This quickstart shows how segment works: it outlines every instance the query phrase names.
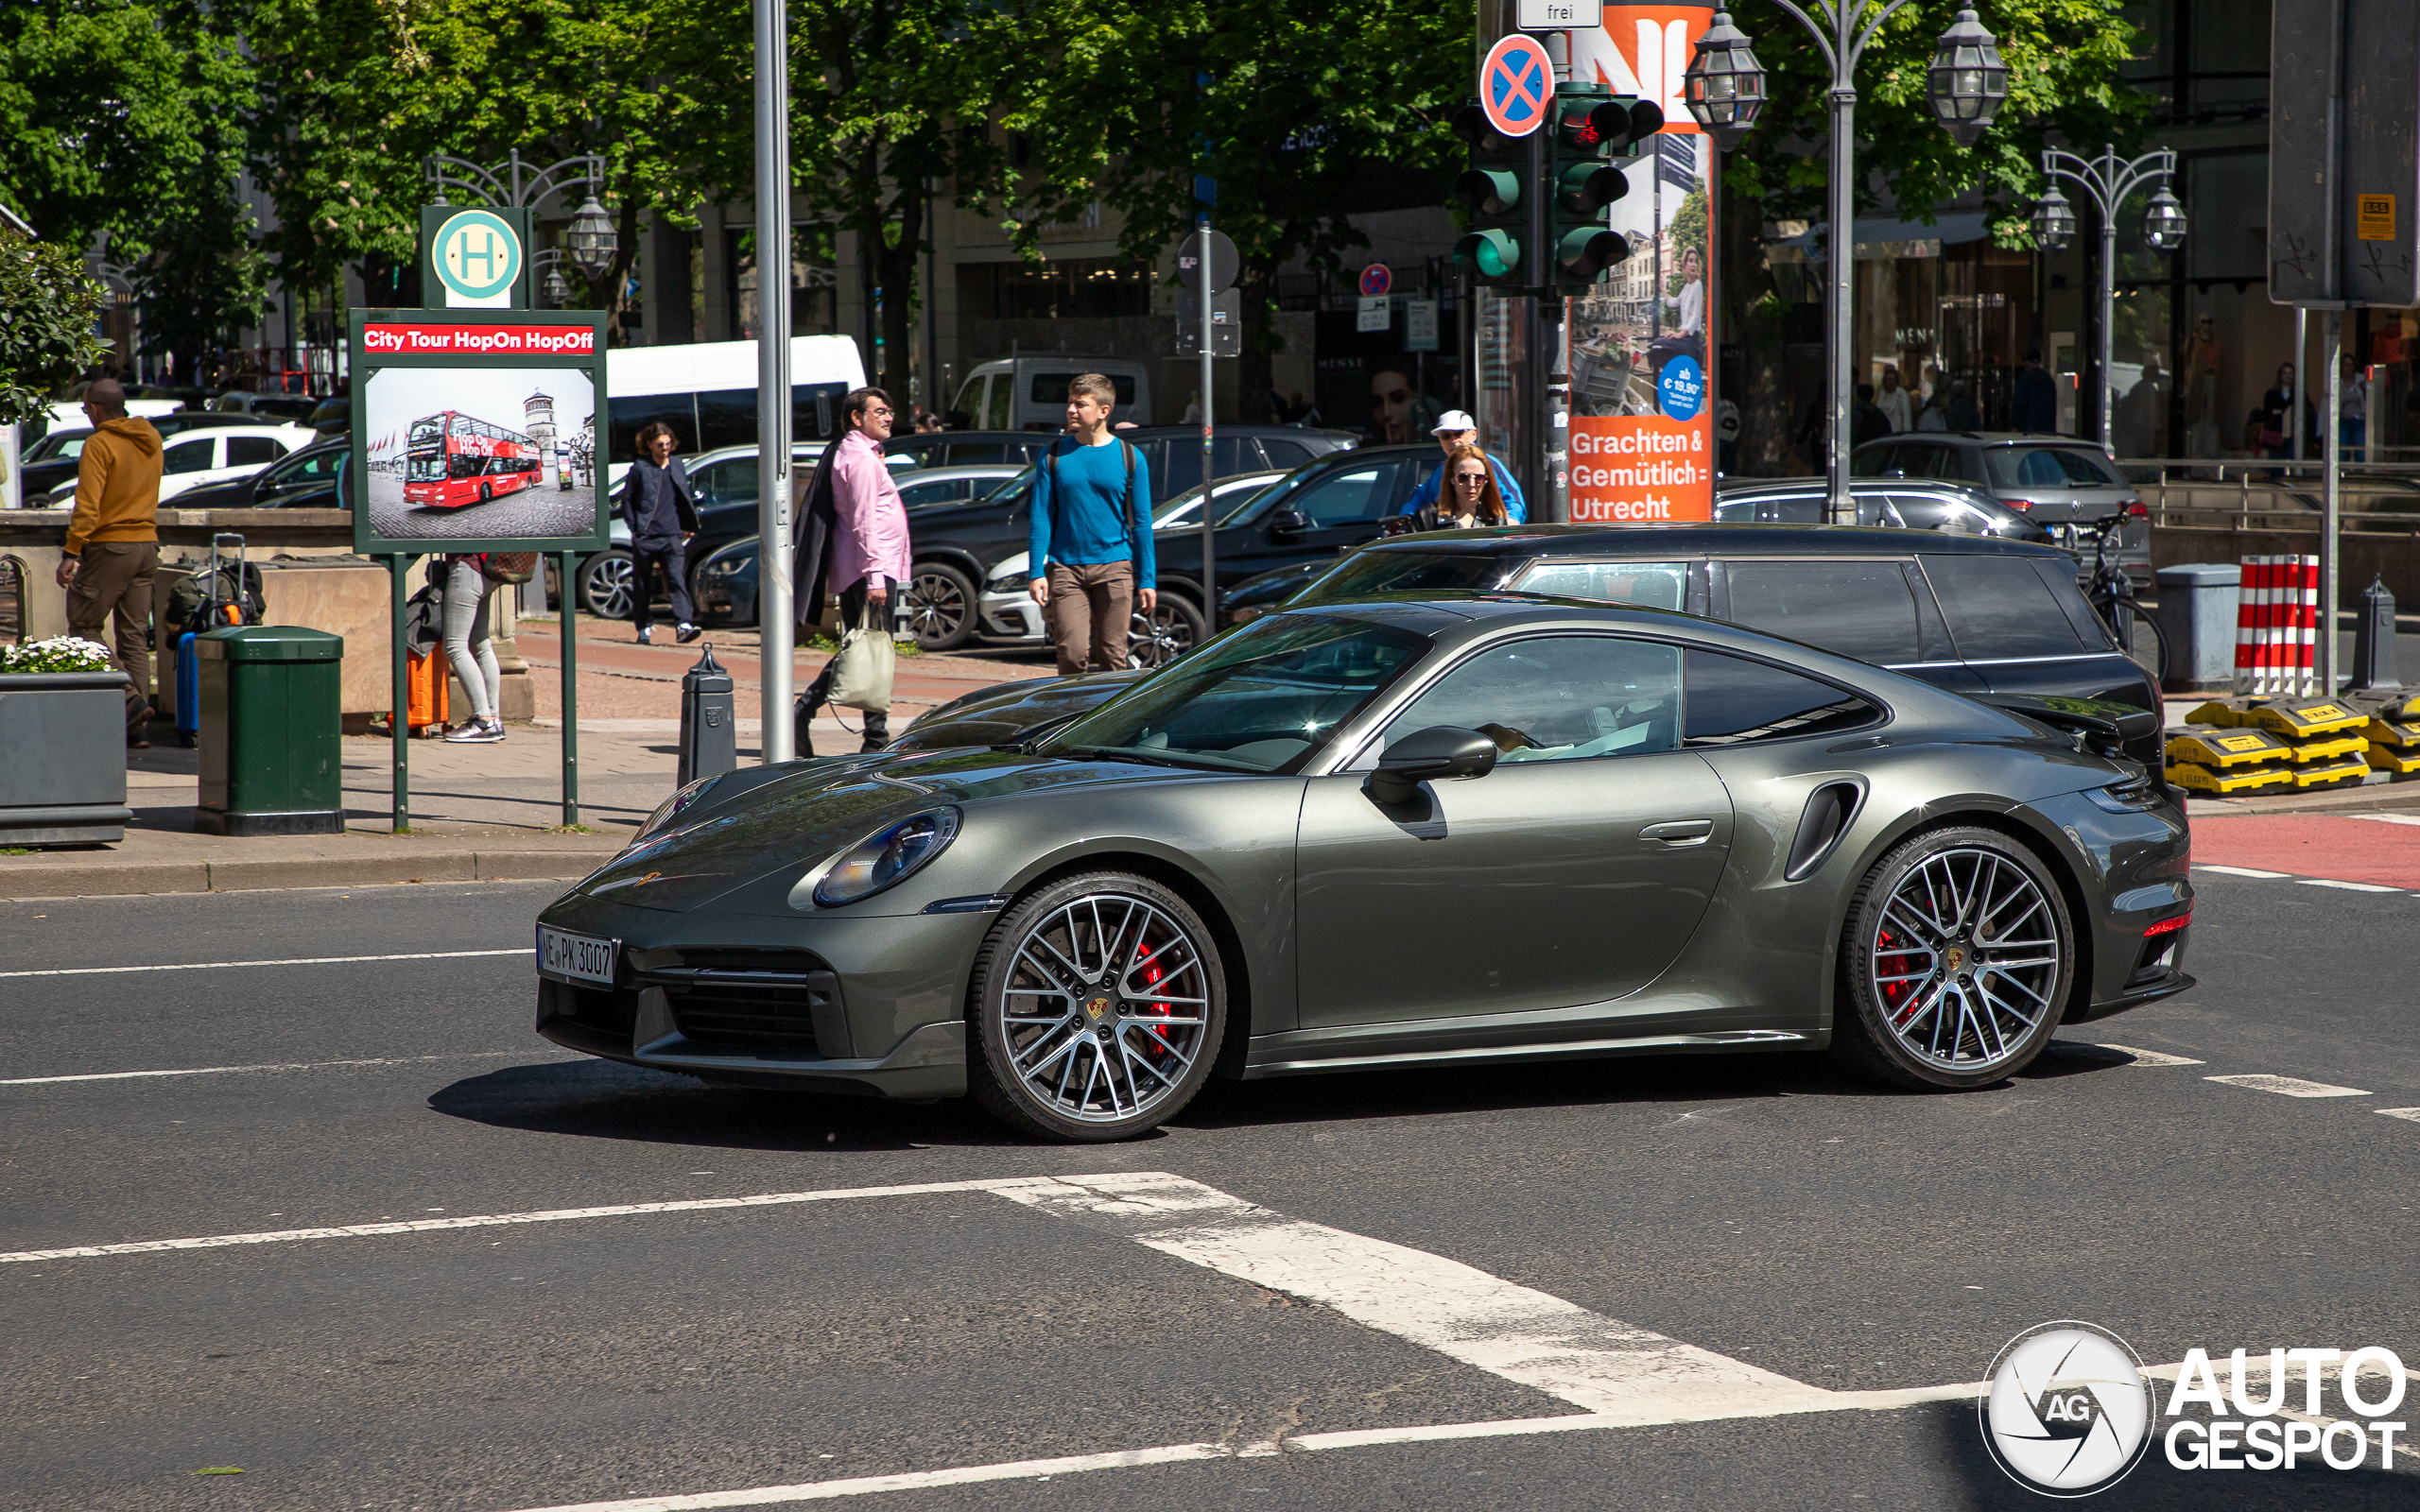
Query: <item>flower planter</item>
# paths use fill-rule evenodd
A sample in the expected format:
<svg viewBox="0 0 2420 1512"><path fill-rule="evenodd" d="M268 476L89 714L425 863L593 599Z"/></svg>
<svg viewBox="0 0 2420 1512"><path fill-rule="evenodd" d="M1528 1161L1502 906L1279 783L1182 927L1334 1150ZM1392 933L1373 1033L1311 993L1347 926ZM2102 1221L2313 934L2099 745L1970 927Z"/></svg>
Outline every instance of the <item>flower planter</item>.
<svg viewBox="0 0 2420 1512"><path fill-rule="evenodd" d="M132 815L127 803L126 727L126 675L114 670L0 675L0 848L119 842Z"/></svg>

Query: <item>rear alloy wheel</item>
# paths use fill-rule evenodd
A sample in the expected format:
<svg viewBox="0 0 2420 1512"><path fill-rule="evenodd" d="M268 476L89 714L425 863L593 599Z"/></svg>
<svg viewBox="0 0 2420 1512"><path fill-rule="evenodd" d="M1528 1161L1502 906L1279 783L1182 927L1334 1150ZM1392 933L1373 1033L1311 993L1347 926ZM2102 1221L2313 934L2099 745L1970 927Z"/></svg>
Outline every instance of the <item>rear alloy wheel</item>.
<svg viewBox="0 0 2420 1512"><path fill-rule="evenodd" d="M634 559L628 552L614 547L592 558L580 567L577 576L579 605L587 613L608 620L629 620L633 612L637 584Z"/></svg>
<svg viewBox="0 0 2420 1512"><path fill-rule="evenodd" d="M974 978L974 1042L969 1058L970 1091L988 1111L1025 1132L1062 1142L1107 1142L1142 1134L1175 1114L1196 1095L1209 1073L1225 1024L1222 969L1212 936L1193 909L1167 888L1138 875L1104 872L1070 878L1022 900L1000 919L978 957Z"/></svg>
<svg viewBox="0 0 2420 1512"><path fill-rule="evenodd" d="M959 570L940 562L916 563L904 591L904 606L908 627L919 648L927 652L946 651L963 644L975 634L977 593L973 582Z"/></svg>
<svg viewBox="0 0 2420 1512"><path fill-rule="evenodd" d="M1963 1090L1993 1084L2021 1070L2038 1056L2053 1035L2074 981L2073 930L2057 883L2040 859L2004 834L1979 828L1947 828L1917 835L1887 855L1860 884L1845 925L1834 1029L1834 1051L1860 1071L1901 1085L1930 1090Z"/></svg>
<svg viewBox="0 0 2420 1512"><path fill-rule="evenodd" d="M1148 615L1137 608L1131 620L1129 641L1129 667L1148 671L1165 665L1192 649L1204 639L1201 616L1192 604L1182 596L1162 590L1155 607Z"/></svg>

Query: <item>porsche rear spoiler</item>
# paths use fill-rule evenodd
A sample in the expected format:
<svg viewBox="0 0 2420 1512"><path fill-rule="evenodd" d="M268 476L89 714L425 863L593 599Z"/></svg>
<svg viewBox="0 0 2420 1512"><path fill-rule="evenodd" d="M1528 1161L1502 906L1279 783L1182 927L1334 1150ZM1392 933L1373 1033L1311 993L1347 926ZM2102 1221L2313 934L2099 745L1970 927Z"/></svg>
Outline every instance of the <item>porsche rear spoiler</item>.
<svg viewBox="0 0 2420 1512"><path fill-rule="evenodd" d="M2163 727L2163 715L2130 705L2100 700L2016 695L1984 695L1978 700L2077 736L2081 745L2092 753L2106 757L2124 756L2127 745L2157 734Z"/></svg>

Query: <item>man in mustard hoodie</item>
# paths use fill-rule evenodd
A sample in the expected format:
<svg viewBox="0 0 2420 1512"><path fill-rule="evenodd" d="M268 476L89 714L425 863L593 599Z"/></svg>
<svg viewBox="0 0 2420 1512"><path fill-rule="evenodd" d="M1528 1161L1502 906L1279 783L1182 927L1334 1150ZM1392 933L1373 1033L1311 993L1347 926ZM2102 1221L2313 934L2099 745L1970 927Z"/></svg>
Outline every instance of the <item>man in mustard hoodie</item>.
<svg viewBox="0 0 2420 1512"><path fill-rule="evenodd" d="M123 386L106 377L88 386L81 407L96 429L81 449L74 508L57 582L66 590L71 633L106 645L114 616L114 662L130 679L127 697L129 747L148 747L144 735L148 714L148 631L153 580L159 561L156 518L163 470L163 439L147 420L127 416Z"/></svg>

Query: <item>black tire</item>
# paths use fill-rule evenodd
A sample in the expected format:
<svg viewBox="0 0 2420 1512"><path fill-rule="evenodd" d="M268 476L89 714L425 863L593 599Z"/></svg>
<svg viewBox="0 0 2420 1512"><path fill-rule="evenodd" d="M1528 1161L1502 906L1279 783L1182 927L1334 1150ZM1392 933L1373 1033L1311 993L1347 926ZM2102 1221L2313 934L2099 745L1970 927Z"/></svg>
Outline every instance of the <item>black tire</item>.
<svg viewBox="0 0 2420 1512"><path fill-rule="evenodd" d="M631 617L638 590L635 558L624 548L614 547L590 558L581 564L577 574L579 605L583 611L606 620L623 621Z"/></svg>
<svg viewBox="0 0 2420 1512"><path fill-rule="evenodd" d="M1140 1135L1184 1108L1207 1078L1224 1029L1224 982L1216 940L1196 912L1169 889L1136 874L1103 871L1074 876L1037 890L1011 906L994 926L977 959L970 994L969 1086L973 1099L1000 1121L1038 1138L1065 1143L1110 1142Z"/></svg>
<svg viewBox="0 0 2420 1512"><path fill-rule="evenodd" d="M1833 1025L1832 1053L1849 1067L1879 1079L1920 1090L1966 1090L1995 1084L2026 1068L2048 1043L2066 1008L2076 968L2074 930L2055 876L2035 853L1998 832L1976 827L1945 827L1914 835L1878 862L1857 888L1843 929Z"/></svg>
<svg viewBox="0 0 2420 1512"><path fill-rule="evenodd" d="M493 486L483 483L480 487L479 491L478 502L482 504L493 501Z"/></svg>
<svg viewBox="0 0 2420 1512"><path fill-rule="evenodd" d="M1138 608L1132 616L1129 638L1129 667L1147 670L1165 665L1200 644L1205 637L1201 612L1183 594L1161 590L1154 609L1148 616Z"/></svg>
<svg viewBox="0 0 2420 1512"><path fill-rule="evenodd" d="M979 609L977 586L962 571L942 562L926 561L914 564L904 593L907 621L918 647L927 653L956 649L973 638L977 628Z"/></svg>

